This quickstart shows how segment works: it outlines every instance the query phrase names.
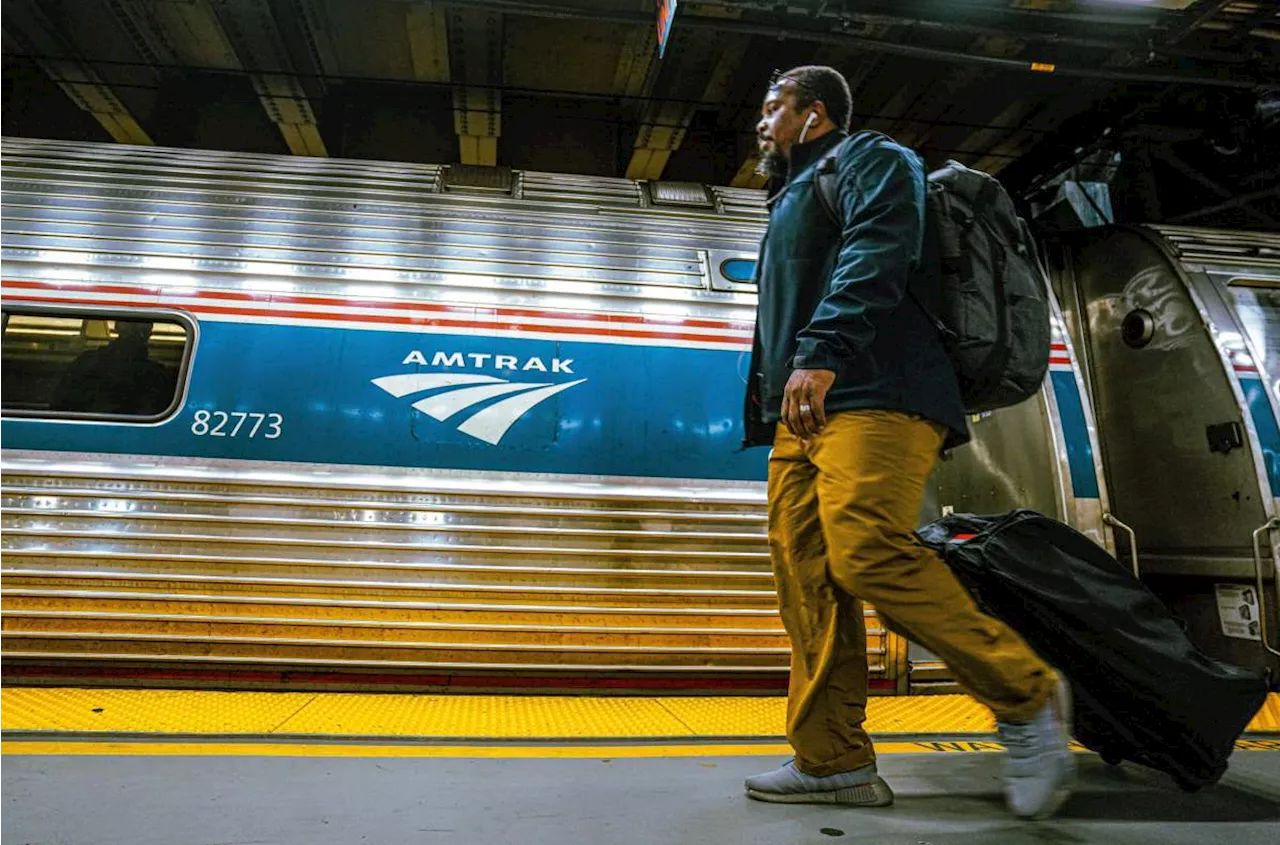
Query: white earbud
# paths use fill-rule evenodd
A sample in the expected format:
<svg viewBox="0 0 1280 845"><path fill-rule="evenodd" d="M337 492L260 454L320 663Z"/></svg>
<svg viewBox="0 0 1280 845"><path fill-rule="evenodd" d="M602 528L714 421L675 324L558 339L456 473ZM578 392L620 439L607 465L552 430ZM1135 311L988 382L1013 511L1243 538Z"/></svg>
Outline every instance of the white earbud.
<svg viewBox="0 0 1280 845"><path fill-rule="evenodd" d="M809 129L818 118L816 112L811 112L804 125L798 139L797 143L804 143L805 138Z"/></svg>

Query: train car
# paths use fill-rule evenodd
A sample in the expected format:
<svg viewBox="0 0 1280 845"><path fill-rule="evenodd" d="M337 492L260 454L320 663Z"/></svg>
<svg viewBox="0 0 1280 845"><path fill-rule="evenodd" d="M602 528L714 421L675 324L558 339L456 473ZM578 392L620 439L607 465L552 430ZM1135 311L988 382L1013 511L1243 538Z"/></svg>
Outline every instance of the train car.
<svg viewBox="0 0 1280 845"><path fill-rule="evenodd" d="M764 450L741 451L742 378L754 320L751 271L765 216L759 192L476 168L372 163L8 139L4 143L4 668L10 679L104 679L379 687L443 685L782 689L789 652L777 616L764 533ZM872 626L878 684L891 682L884 632ZM125 376L110 370L141 325L147 333Z"/></svg>
<svg viewBox="0 0 1280 845"><path fill-rule="evenodd" d="M1162 227L1089 229L1056 237L1048 243L1053 281L1099 424L1100 457L1120 556L1184 621L1192 638L1211 655L1280 675L1280 630L1276 572L1280 537L1280 433L1276 402L1280 394L1280 234L1229 232L1184 227Z"/></svg>
<svg viewBox="0 0 1280 845"><path fill-rule="evenodd" d="M741 451L741 401L754 312L753 260L766 218L757 191L476 168L359 162L9 139L3 143L3 501L5 672L10 681L311 687L785 690L789 648L776 613L765 535L765 449ZM940 463L921 515L1031 507L1066 521L1128 560L1141 550L1116 541L1116 528L1154 537L1117 500L1110 417L1096 417L1092 337L1079 331L1081 301L1062 273L1071 239L1056 243L1052 373L1034 400L971 420L974 441ZM902 694L955 688L936 658L886 631L867 609L873 692Z"/></svg>
<svg viewBox="0 0 1280 845"><path fill-rule="evenodd" d="M1167 226L1129 227L1111 226L1047 236L1054 338L1049 377L1038 399L970 420L975 441L944 460L934 478L933 501L921 519L939 511L995 513L1026 506L1054 516L1094 538L1158 594L1184 623L1192 639L1210 655L1280 676L1280 633L1276 571L1280 550L1280 414L1280 235ZM908 648L914 688L949 687L945 668L913 645Z"/></svg>

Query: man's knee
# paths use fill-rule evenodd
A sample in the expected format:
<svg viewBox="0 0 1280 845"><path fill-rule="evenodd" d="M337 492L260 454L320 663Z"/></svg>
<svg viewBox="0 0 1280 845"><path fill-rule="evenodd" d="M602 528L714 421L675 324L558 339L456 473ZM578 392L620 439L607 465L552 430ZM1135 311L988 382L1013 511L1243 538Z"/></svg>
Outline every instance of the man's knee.
<svg viewBox="0 0 1280 845"><path fill-rule="evenodd" d="M875 594L901 583L902 579L921 567L919 556L926 550L916 542L911 532L881 524L861 525L857 531L845 532L839 537L832 537L829 562L832 579L845 591L856 597L870 599Z"/></svg>
<svg viewBox="0 0 1280 845"><path fill-rule="evenodd" d="M827 554L826 545L820 527L815 520L812 524L771 528L768 539L773 559L777 561L786 561L793 564L814 558L825 558Z"/></svg>

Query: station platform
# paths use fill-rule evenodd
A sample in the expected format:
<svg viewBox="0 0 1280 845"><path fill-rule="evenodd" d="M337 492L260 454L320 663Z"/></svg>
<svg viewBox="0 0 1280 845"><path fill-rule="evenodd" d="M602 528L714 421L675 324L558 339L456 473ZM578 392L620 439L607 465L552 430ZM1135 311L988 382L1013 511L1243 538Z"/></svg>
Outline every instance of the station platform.
<svg viewBox="0 0 1280 845"><path fill-rule="evenodd" d="M1033 842L1272 843L1280 840L1280 696L1273 695L1250 725L1222 782L1195 794L1184 794L1165 776L1128 763L1114 768L1079 748L1080 781L1071 800L1054 820L1021 823L1005 813L1000 790L1000 757L990 713L965 695L872 698L867 726L877 741L880 771L898 795L895 807L875 810L758 804L742 794L742 778L776 765L790 754L781 732L786 702L780 697L620 697L239 692L117 689L9 688L2 691L4 842L155 845L398 843L818 843L836 840L916 844Z"/></svg>

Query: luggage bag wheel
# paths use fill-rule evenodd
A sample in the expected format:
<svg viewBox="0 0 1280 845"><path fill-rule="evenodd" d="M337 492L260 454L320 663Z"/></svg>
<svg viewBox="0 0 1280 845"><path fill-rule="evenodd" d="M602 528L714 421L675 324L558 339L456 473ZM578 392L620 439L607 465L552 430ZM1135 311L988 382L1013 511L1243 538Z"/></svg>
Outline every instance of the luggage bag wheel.
<svg viewBox="0 0 1280 845"><path fill-rule="evenodd" d="M1118 753L1110 751L1105 751L1100 753L1101 759L1109 766L1118 766L1123 762L1124 758Z"/></svg>

